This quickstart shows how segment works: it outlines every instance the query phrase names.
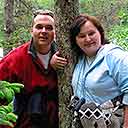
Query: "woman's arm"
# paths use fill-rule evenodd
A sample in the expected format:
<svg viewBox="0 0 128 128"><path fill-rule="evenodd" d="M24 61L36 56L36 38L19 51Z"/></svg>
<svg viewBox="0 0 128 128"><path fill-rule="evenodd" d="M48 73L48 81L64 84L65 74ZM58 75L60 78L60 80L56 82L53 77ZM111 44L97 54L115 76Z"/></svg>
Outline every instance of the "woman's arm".
<svg viewBox="0 0 128 128"><path fill-rule="evenodd" d="M128 105L124 106L124 121L123 128L128 128Z"/></svg>

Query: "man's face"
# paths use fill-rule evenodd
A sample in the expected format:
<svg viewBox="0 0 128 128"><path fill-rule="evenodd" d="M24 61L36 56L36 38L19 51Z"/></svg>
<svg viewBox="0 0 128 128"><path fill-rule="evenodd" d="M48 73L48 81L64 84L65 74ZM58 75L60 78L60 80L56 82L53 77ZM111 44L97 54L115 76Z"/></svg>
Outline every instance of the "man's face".
<svg viewBox="0 0 128 128"><path fill-rule="evenodd" d="M54 40L55 31L55 27L54 20L51 16L47 15L37 15L34 20L33 25L31 32L32 38L33 36L33 41L36 48L38 50L42 48L48 48L48 50L50 49L52 41Z"/></svg>

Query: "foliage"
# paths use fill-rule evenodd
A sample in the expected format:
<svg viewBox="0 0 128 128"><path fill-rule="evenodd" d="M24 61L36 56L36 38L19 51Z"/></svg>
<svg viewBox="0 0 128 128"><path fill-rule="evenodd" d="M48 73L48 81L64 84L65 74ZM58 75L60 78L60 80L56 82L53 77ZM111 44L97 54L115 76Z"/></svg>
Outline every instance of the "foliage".
<svg viewBox="0 0 128 128"><path fill-rule="evenodd" d="M0 98L2 99L6 99L9 104L13 99L13 97L15 93L19 93L21 88L25 87L21 84L19 83L10 83L6 81L0 81L0 91L1 89L0 94Z"/></svg>
<svg viewBox="0 0 128 128"><path fill-rule="evenodd" d="M20 91L24 86L22 84L18 83L11 83L4 81L0 81L0 104L5 104L5 103L9 105L4 105L0 106L0 125L4 125L13 127L13 122L16 122L17 117L13 112L13 105L12 103L15 93L20 93ZM6 102L4 103L1 102Z"/></svg>
<svg viewBox="0 0 128 128"><path fill-rule="evenodd" d="M127 11L128 13L128 8L124 9L119 10L118 14L117 14L120 19L120 24L128 24L128 15Z"/></svg>
<svg viewBox="0 0 128 128"><path fill-rule="evenodd" d="M53 9L54 5L54 0L35 0L37 1L33 0L31 1L33 1L32 4L33 2L33 7L36 9Z"/></svg>
<svg viewBox="0 0 128 128"><path fill-rule="evenodd" d="M8 40L8 41L4 40L6 39L0 40L1 47L2 46L5 48L14 48L20 45L29 40L31 36L30 33L29 29L22 27L16 30L11 34L9 39Z"/></svg>
<svg viewBox="0 0 128 128"><path fill-rule="evenodd" d="M120 19L117 14L119 11L120 10L127 7L126 2L127 4L127 0L104 0L106 1L100 0L85 0L87 1L81 0L81 6L80 8L81 12L87 13L98 17L98 19L102 22L106 29L107 28L111 27L111 26L119 23L120 21Z"/></svg>
<svg viewBox="0 0 128 128"><path fill-rule="evenodd" d="M109 40L114 43L119 45L125 49L126 50L128 50L128 25L122 25L120 26L118 25L113 27L109 30L108 34Z"/></svg>
<svg viewBox="0 0 128 128"><path fill-rule="evenodd" d="M99 18L99 19L103 24L105 29L106 29L108 37L110 40L110 41L123 47L124 49L128 50L128 37L127 39L128 31L128 12L128 1L126 0L105 0L107 1L99 0L80 0L81 5L80 10L81 12L86 13L93 15L94 15Z"/></svg>
<svg viewBox="0 0 128 128"><path fill-rule="evenodd" d="M30 34L30 30L26 28L22 27L14 31L11 35L9 42L10 42L10 46L12 47L16 47L22 44L30 39L31 35Z"/></svg>
<svg viewBox="0 0 128 128"><path fill-rule="evenodd" d="M7 105L5 107L4 105L0 106L0 125L4 125L9 126L13 128L14 127L13 124L14 123L16 122L17 116L12 112L13 110L13 103L12 102Z"/></svg>
<svg viewBox="0 0 128 128"><path fill-rule="evenodd" d="M9 48L16 47L26 41L29 40L30 37L29 30L32 17L32 12L37 9L49 9L53 10L54 6L54 0L35 0L31 0L15 1L14 21L15 25L15 30L11 35L10 39L8 40L9 41L5 40L4 29L4 19L3 15L4 5L4 0L1 1L0 14L0 19L1 23L0 28L0 47L3 46L1 47ZM99 0L80 0L80 11L83 12L93 15L97 16L99 19L103 24L106 29L110 31L109 28L113 27L115 24L115 26L123 24L123 25L128 23L128 12L127 14L128 8L128 1L126 0L105 0L107 1Z"/></svg>
<svg viewBox="0 0 128 128"><path fill-rule="evenodd" d="M3 0L0 2L0 48L1 46L2 48L2 43L1 42L3 42L4 38L4 20L3 13L4 5L3 7L4 3Z"/></svg>

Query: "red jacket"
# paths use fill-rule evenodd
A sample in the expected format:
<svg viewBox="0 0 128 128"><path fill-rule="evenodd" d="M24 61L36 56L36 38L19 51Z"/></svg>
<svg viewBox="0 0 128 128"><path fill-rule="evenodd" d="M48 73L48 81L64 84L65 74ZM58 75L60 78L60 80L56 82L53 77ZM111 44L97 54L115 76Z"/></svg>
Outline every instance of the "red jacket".
<svg viewBox="0 0 128 128"><path fill-rule="evenodd" d="M33 93L36 87L40 88L38 90L42 89L44 91L39 91L42 92L42 96L45 95L46 101L44 107L47 107L46 113L48 117L48 118L43 126L48 125L45 127L52 128L58 128L58 97L57 78L57 74L49 64L47 71L39 59L36 55L36 53L34 49L34 47L31 41L30 41L17 48L13 50L3 58L0 62L0 80L5 80L11 82L16 82L24 84L24 88L23 93L19 94L16 94L16 103L18 102L19 104L20 105L15 107L19 107L23 104L22 101L24 102L25 101L24 94L28 96L31 96ZM24 109L26 110L22 110L22 113L20 113L18 121L19 125L18 124L17 128L31 128L31 122L27 112L27 108ZM55 49L51 49L52 53L54 50ZM19 108L15 108L19 110L20 112ZM29 106L24 106L27 107Z"/></svg>

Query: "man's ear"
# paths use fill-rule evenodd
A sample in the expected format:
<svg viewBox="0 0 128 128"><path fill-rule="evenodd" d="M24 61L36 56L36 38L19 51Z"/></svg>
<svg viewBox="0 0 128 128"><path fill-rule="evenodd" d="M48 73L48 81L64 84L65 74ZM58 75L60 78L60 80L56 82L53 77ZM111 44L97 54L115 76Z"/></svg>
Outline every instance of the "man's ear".
<svg viewBox="0 0 128 128"><path fill-rule="evenodd" d="M29 31L32 36L33 34L33 29L31 28L30 27Z"/></svg>
<svg viewBox="0 0 128 128"><path fill-rule="evenodd" d="M56 41L56 32L54 30L54 41Z"/></svg>

